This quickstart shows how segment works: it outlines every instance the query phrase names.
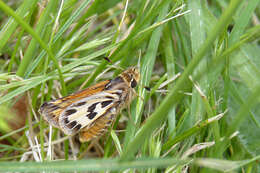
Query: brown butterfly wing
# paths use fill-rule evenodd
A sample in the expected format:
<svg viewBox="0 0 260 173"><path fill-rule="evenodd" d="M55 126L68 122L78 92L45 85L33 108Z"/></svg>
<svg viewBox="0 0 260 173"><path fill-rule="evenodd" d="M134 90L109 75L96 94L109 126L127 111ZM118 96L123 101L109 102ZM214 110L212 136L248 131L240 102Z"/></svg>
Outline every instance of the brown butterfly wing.
<svg viewBox="0 0 260 173"><path fill-rule="evenodd" d="M102 116L96 120L96 121L91 124L91 126L88 126L82 129L79 134L80 135L79 140L80 138L80 142L85 142L89 141L94 138L98 137L104 134L107 130L107 129L111 124L114 120L115 118L115 114L111 113L108 113L104 116Z"/></svg>
<svg viewBox="0 0 260 173"><path fill-rule="evenodd" d="M109 80L105 81L103 81L99 83L81 91L75 93L65 97L50 101L43 104L41 106L39 110L39 111L43 116L52 126L59 127L59 123L58 122L60 114L61 116L62 111L75 102L76 102L82 99L83 98L87 97L102 91L106 88L105 87L109 82Z"/></svg>

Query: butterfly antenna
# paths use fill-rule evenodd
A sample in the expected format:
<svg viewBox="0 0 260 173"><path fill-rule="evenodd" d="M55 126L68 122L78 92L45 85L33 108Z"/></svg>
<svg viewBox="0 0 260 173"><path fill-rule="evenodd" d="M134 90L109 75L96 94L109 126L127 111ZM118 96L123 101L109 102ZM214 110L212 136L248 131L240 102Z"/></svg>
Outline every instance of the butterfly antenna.
<svg viewBox="0 0 260 173"><path fill-rule="evenodd" d="M111 67L122 70L122 71L125 70L121 67L115 64L113 64L113 63L109 57L104 57L105 60L109 63Z"/></svg>

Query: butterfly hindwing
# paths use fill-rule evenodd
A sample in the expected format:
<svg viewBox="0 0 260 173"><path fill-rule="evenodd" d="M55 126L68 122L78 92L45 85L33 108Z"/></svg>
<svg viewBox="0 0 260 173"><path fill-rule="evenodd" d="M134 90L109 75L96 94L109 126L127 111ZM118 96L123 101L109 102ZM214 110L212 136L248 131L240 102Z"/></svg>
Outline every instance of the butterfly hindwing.
<svg viewBox="0 0 260 173"><path fill-rule="evenodd" d="M117 113L109 112L104 116L99 117L96 121L92 123L93 125L89 127L88 126L82 129L79 134L79 138L81 142L86 142L91 140L92 139L100 136L106 132L108 127L112 124L115 118L116 114Z"/></svg>

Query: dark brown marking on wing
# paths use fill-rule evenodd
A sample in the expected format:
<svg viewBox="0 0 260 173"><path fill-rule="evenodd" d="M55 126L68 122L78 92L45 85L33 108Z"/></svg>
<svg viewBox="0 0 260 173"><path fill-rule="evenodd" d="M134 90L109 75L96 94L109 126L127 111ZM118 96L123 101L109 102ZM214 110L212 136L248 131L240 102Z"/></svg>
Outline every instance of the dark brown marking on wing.
<svg viewBox="0 0 260 173"><path fill-rule="evenodd" d="M78 111L75 109L68 109L70 110L66 110L65 115L66 116L68 116Z"/></svg>
<svg viewBox="0 0 260 173"><path fill-rule="evenodd" d="M110 96L105 96L105 98L112 99L114 99L114 97Z"/></svg>
<svg viewBox="0 0 260 173"><path fill-rule="evenodd" d="M100 102L96 102L98 103L95 103L90 106L89 107L87 111L91 113L95 110L97 104L101 103Z"/></svg>
<svg viewBox="0 0 260 173"><path fill-rule="evenodd" d="M66 126L71 129L78 123L76 121L73 121Z"/></svg>
<svg viewBox="0 0 260 173"><path fill-rule="evenodd" d="M73 128L77 131L83 126L80 124L77 125Z"/></svg>
<svg viewBox="0 0 260 173"><path fill-rule="evenodd" d="M56 110L60 108L58 105L53 105L51 107L50 105L50 109L53 111Z"/></svg>
<svg viewBox="0 0 260 173"><path fill-rule="evenodd" d="M69 122L68 118L66 117L64 120L65 124L68 124Z"/></svg>
<svg viewBox="0 0 260 173"><path fill-rule="evenodd" d="M114 92L114 94L118 95L118 97L121 97L123 92L122 93L123 89L121 92L119 91Z"/></svg>
<svg viewBox="0 0 260 173"><path fill-rule="evenodd" d="M105 101L101 102L101 107L103 108L112 103L114 101L110 100Z"/></svg>
<svg viewBox="0 0 260 173"><path fill-rule="evenodd" d="M74 105L75 107L79 107L85 105L86 103L87 102L84 101L80 102Z"/></svg>
<svg viewBox="0 0 260 173"><path fill-rule="evenodd" d="M97 112L92 112L86 115L89 119L93 119L97 114Z"/></svg>

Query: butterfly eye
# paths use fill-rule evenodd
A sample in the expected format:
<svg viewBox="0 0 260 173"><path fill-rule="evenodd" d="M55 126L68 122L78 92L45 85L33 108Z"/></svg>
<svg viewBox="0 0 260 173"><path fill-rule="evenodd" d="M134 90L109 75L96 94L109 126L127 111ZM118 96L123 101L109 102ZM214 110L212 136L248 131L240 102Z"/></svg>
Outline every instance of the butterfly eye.
<svg viewBox="0 0 260 173"><path fill-rule="evenodd" d="M131 84L131 88L135 88L137 84L136 80L133 78L132 77Z"/></svg>

